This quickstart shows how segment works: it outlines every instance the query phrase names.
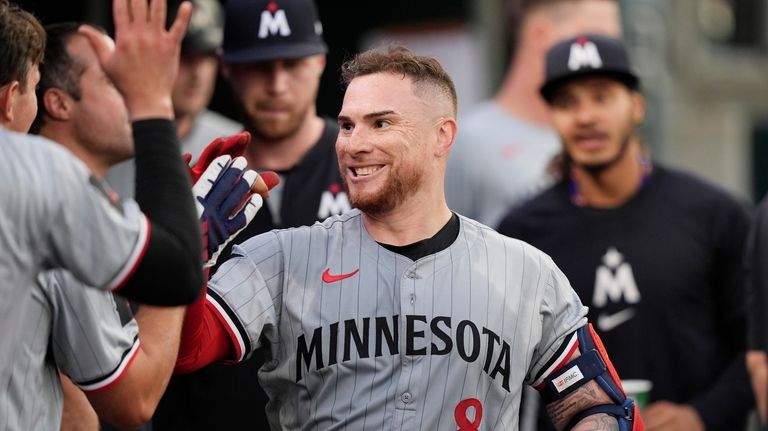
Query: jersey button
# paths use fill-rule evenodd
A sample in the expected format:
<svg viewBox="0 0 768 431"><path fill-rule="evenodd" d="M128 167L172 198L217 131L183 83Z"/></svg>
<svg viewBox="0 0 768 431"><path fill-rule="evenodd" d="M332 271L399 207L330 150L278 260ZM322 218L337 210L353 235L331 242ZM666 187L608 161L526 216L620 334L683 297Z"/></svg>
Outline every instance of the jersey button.
<svg viewBox="0 0 768 431"><path fill-rule="evenodd" d="M412 395L409 393L411 392L404 392L401 396L401 401L406 404L410 403L412 400Z"/></svg>
<svg viewBox="0 0 768 431"><path fill-rule="evenodd" d="M410 279L414 279L417 278L417 275L415 271L409 271L406 275L406 277Z"/></svg>

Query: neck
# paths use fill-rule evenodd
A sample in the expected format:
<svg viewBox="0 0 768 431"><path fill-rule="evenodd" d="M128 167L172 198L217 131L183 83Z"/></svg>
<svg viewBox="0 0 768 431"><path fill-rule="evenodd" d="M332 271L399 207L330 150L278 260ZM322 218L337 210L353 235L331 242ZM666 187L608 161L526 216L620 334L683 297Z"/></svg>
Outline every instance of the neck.
<svg viewBox="0 0 768 431"><path fill-rule="evenodd" d="M547 105L539 93L539 89L542 84L544 65L543 61L537 57L521 52L513 61L502 85L495 97L495 101L506 111L515 116L524 120L546 126L551 126Z"/></svg>
<svg viewBox="0 0 768 431"><path fill-rule="evenodd" d="M47 126L42 128L40 135L45 137L61 145L71 152L75 157L82 161L95 176L101 179L104 178L110 166L109 162L83 148L71 134L64 131L58 130Z"/></svg>
<svg viewBox="0 0 768 431"><path fill-rule="evenodd" d="M387 214L373 214L363 213L363 222L367 231L376 242L397 246L408 245L433 236L449 221L452 214L445 201L444 191L440 188L433 190L423 190L419 193L412 195Z"/></svg>
<svg viewBox="0 0 768 431"><path fill-rule="evenodd" d="M313 112L310 116L293 135L274 141L269 141L253 133L251 142L246 149L246 157L251 168L275 170L287 170L298 164L305 155L318 141L324 130L324 121Z"/></svg>
<svg viewBox="0 0 768 431"><path fill-rule="evenodd" d="M177 115L174 121L178 138L178 139L182 140L186 138L189 134L193 128L195 115L191 115L187 114L186 115L177 113Z"/></svg>
<svg viewBox="0 0 768 431"><path fill-rule="evenodd" d="M627 202L642 186L649 168L642 163L643 157L641 153L640 144L637 138L632 138L627 149L621 158L609 166L598 171L590 171L578 166L574 166L571 171L571 177L577 186L580 195L585 205L597 208L612 208L620 206Z"/></svg>

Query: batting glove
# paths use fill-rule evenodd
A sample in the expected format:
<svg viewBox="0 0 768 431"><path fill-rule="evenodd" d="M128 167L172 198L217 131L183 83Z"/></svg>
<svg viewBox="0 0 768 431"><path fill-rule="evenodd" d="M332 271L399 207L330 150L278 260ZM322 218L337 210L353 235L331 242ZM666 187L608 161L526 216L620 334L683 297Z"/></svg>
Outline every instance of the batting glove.
<svg viewBox="0 0 768 431"><path fill-rule="evenodd" d="M246 131L227 137L217 138L204 148L194 166L189 169L193 185L200 177L214 159L222 155L228 155L235 158L243 155L251 139L250 133ZM186 153L182 155L186 163L189 164L192 158L192 154Z"/></svg>
<svg viewBox="0 0 768 431"><path fill-rule="evenodd" d="M223 155L214 159L196 182L192 189L196 202L197 209L201 219L206 262L203 267L210 267L214 265L218 256L228 242L232 240L254 217L263 204L262 196L252 193L251 188L259 176L255 171L246 169L247 163L244 157L237 157L233 159L228 155Z"/></svg>

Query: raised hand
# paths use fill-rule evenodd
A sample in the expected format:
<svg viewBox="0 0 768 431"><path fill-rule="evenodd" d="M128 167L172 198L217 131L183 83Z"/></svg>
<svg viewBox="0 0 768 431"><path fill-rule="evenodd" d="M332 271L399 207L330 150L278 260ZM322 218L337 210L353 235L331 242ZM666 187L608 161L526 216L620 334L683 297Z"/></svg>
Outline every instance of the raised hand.
<svg viewBox="0 0 768 431"><path fill-rule="evenodd" d="M80 34L88 38L94 48L102 66L123 96L132 120L152 118L173 118L171 95L172 87L178 71L181 41L186 31L192 7L190 3L186 1L179 7L176 19L169 30L165 29L167 7L166 0L117 0L113 0L113 14L115 26L115 42L95 28L87 25L80 26Z"/></svg>

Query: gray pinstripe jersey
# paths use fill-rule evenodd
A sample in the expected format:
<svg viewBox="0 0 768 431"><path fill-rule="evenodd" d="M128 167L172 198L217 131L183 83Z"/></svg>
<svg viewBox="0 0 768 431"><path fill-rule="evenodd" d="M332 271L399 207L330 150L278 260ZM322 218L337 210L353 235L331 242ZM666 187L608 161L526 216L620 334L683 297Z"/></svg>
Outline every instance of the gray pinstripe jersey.
<svg viewBox="0 0 768 431"><path fill-rule="evenodd" d="M117 381L139 350L138 327L126 302L119 298L117 303L111 293L86 288L68 272L63 270L51 270L39 276L37 285L32 292L32 306L27 310L18 349L19 353L8 366L12 372L5 401L0 404L0 429L39 430L58 430L61 419L62 405L61 387L56 369L58 368L86 392L102 389Z"/></svg>
<svg viewBox="0 0 768 431"><path fill-rule="evenodd" d="M79 278L91 285L103 288L112 288L123 279L133 266L147 240L147 222L135 203L129 201L121 208L112 204L82 163L62 148L42 138L18 134L0 129L0 204L0 325L0 364L10 364L18 354L19 336L26 326L36 323L26 320L32 302L31 295L37 274L45 268L67 267ZM0 406L5 404L12 367L0 366Z"/></svg>
<svg viewBox="0 0 768 431"><path fill-rule="evenodd" d="M586 323L586 310L560 271L547 255L524 243L504 236L461 216L459 237L449 248L414 262L379 245L364 230L360 211L354 210L310 227L275 231L257 237L234 249L233 258L222 266L210 284L209 298L228 325L239 360L263 344L271 349L271 356L258 375L271 400L267 408L272 427L291 430L364 429L418 429L429 430L484 429L516 430L521 390L554 355L568 334Z"/></svg>

